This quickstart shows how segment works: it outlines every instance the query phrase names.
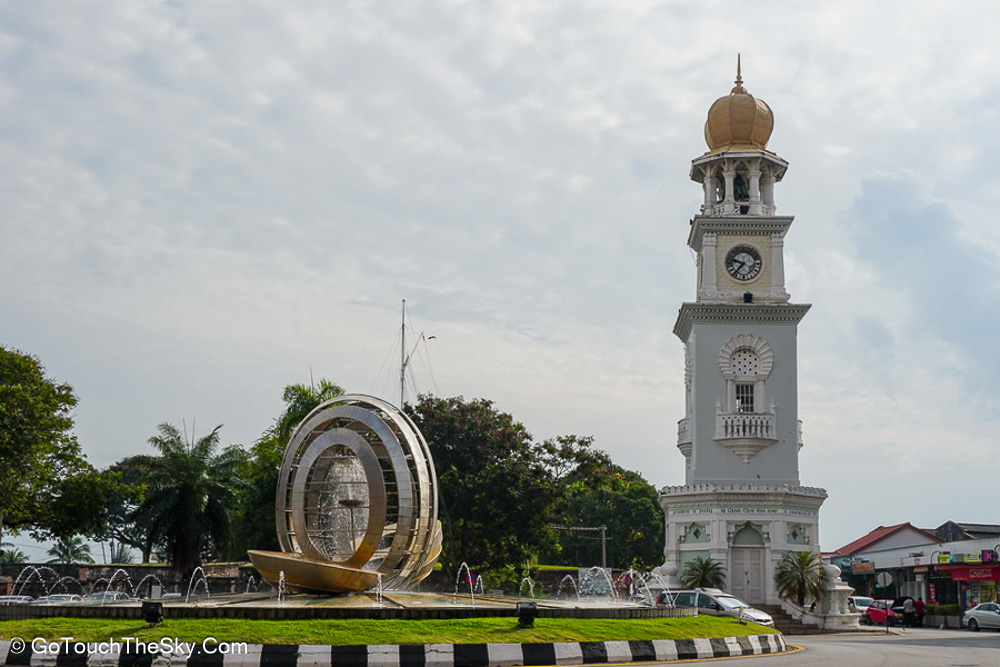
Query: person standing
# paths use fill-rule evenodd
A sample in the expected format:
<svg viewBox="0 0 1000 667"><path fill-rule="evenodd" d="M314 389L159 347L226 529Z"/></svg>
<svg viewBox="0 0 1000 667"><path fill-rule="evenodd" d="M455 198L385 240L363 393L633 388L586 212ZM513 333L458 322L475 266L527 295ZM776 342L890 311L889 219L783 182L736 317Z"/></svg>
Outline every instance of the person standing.
<svg viewBox="0 0 1000 667"><path fill-rule="evenodd" d="M914 601L912 597L907 597L903 603L903 622L906 627L913 627L914 623L915 607Z"/></svg>
<svg viewBox="0 0 1000 667"><path fill-rule="evenodd" d="M919 598L914 602L914 608L916 616L916 624L922 627L925 613L926 606L924 602L921 597L917 597Z"/></svg>

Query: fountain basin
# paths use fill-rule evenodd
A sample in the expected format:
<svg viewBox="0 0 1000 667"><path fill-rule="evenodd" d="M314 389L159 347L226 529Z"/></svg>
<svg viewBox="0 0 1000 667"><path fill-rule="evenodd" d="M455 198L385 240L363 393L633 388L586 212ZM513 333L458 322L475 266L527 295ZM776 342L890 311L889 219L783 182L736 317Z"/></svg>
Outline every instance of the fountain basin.
<svg viewBox="0 0 1000 667"><path fill-rule="evenodd" d="M301 592L316 592L328 594L332 591L358 592L374 588L378 582L378 571L366 570L314 559L297 553L250 550L248 554L253 564L265 579L274 582L279 580L281 571L284 571L286 585L291 590Z"/></svg>

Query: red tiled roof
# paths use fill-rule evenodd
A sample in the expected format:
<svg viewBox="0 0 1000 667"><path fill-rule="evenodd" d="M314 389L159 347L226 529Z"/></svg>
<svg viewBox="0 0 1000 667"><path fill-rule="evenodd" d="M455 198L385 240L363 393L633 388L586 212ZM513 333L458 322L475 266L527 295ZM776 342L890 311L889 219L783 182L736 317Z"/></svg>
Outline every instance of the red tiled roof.
<svg viewBox="0 0 1000 667"><path fill-rule="evenodd" d="M845 556L859 552L871 546L885 538L905 528L910 528L923 534L927 537L935 542L939 543L942 541L932 534L913 526L908 522L903 523L891 526L880 526L864 536L836 550L836 554Z"/></svg>

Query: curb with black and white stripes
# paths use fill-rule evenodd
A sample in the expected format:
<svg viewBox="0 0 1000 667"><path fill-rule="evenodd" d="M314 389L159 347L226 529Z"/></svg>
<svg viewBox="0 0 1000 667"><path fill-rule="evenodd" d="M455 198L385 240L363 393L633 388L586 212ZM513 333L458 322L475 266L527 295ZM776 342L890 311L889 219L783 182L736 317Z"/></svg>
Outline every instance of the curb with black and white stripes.
<svg viewBox="0 0 1000 667"><path fill-rule="evenodd" d="M31 667L391 667L505 667L643 662L742 656L785 652L788 646L780 633L737 637L662 640L505 644L428 644L332 646L298 645L195 644L186 652L176 649L172 652L151 650L148 645L110 644L91 644L69 641L44 643L0 639L0 665Z"/></svg>

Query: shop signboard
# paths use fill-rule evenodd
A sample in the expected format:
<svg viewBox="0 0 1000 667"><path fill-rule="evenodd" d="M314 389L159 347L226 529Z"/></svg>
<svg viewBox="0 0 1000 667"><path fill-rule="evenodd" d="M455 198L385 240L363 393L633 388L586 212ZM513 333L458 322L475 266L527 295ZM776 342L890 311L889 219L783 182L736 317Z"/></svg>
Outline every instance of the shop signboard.
<svg viewBox="0 0 1000 667"><path fill-rule="evenodd" d="M1000 568L996 567L982 567L970 566L968 567L959 567L955 568L950 571L951 577L953 581L987 581L1000 580Z"/></svg>
<svg viewBox="0 0 1000 667"><path fill-rule="evenodd" d="M869 574L874 573L875 569L874 561L865 561L852 564L851 569L852 574Z"/></svg>
<svg viewBox="0 0 1000 667"><path fill-rule="evenodd" d="M936 564L964 564L995 563L1000 562L997 551L991 549L987 549L976 553L948 553L938 554Z"/></svg>

